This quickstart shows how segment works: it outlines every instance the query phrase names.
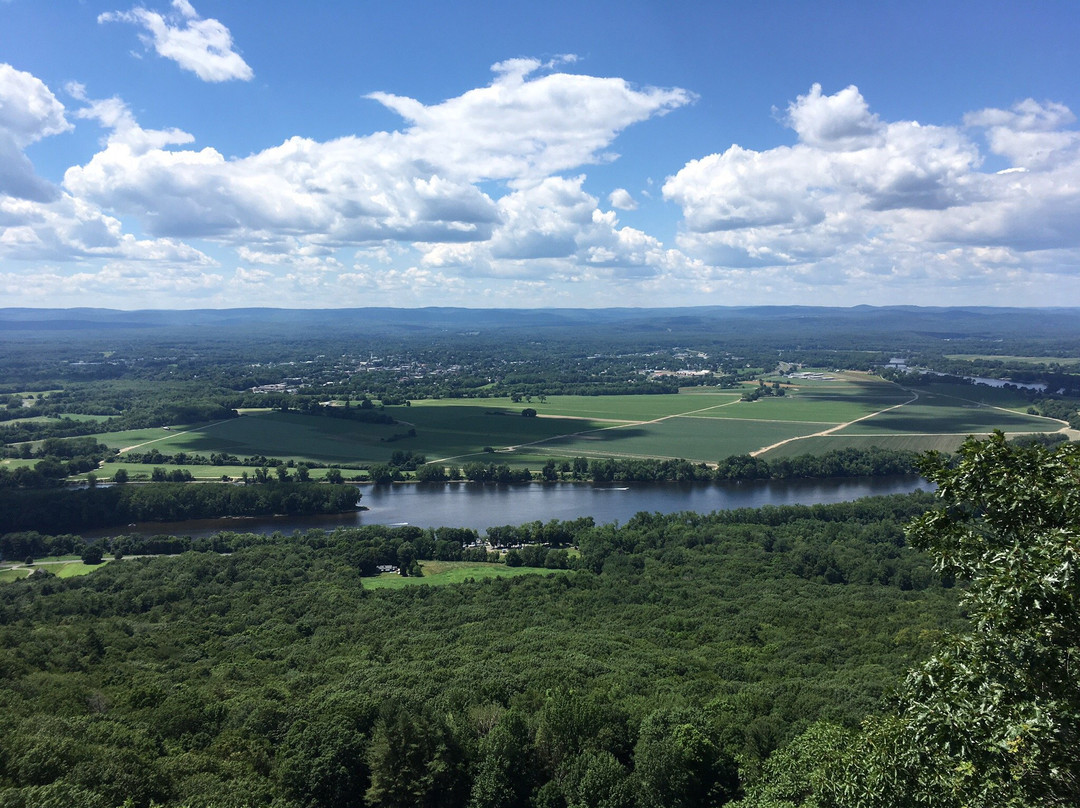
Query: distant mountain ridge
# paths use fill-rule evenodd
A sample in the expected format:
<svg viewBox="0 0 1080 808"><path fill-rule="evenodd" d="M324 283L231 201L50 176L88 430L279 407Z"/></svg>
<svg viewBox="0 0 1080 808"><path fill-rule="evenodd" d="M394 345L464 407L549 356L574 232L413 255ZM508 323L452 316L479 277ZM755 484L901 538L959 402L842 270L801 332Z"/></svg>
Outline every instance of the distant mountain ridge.
<svg viewBox="0 0 1080 808"><path fill-rule="evenodd" d="M715 337L767 334L771 341L788 338L797 342L821 334L862 336L908 334L943 340L961 337L991 340L1009 337L1048 338L1061 342L1080 338L1080 308L1060 308L868 306L862 305L848 308L807 306L711 306L672 308L620 308L582 309L568 308L474 309L453 307L313 309L250 308L177 310L119 310L95 308L0 308L0 332L42 336L120 330L132 337L141 331L160 334L197 328L271 335L283 329L310 331L330 330L340 334L470 334L500 332L530 332L546 338L565 329L610 330L627 329L639 333L654 332L691 333L704 331Z"/></svg>

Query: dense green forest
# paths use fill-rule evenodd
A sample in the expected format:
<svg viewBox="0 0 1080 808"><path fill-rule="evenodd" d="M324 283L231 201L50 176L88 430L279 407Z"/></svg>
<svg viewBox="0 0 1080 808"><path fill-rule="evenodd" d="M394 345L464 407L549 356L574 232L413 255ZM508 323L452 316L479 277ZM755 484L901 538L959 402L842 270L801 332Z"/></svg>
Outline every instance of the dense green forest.
<svg viewBox="0 0 1080 808"><path fill-rule="evenodd" d="M408 544L433 554L422 531L379 527L270 537L225 537L230 556L204 549L177 557L116 561L86 577L64 580L42 576L0 587L0 784L0 805L117 805L121 802L232 806L683 804L675 796L719 802L737 796L771 752L819 718L851 726L870 710L943 628L958 625L955 598L931 570L929 559L904 546L901 523L927 506L926 494L833 505L664 516L642 514L624 526L576 524L577 570L449 587L367 592L363 566Z"/></svg>

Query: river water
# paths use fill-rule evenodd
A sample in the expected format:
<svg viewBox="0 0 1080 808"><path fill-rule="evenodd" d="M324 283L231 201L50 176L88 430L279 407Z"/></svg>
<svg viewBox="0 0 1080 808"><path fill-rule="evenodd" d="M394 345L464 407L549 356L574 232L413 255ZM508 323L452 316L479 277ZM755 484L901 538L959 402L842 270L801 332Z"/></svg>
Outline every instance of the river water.
<svg viewBox="0 0 1080 808"><path fill-rule="evenodd" d="M627 483L605 486L582 483L494 485L471 483L445 484L403 484L384 486L358 486L366 511L338 515L197 520L170 523L156 522L93 532L95 537L121 534L157 535L161 534L204 537L226 530L265 534L372 524L469 527L482 531L490 526L593 516L597 523L625 522L639 511L670 513L684 510L702 512L769 505L820 504L848 501L867 496L932 490L932 485L919 477L905 477L717 483Z"/></svg>

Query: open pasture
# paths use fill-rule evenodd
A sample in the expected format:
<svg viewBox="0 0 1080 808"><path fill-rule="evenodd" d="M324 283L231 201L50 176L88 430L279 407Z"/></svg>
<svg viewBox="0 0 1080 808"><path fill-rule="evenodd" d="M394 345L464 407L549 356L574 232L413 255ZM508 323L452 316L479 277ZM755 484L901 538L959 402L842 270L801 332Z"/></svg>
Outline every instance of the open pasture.
<svg viewBox="0 0 1080 808"><path fill-rule="evenodd" d="M420 565L423 573L422 577L404 577L394 573L385 573L375 577L363 579L363 588L368 589L397 589L417 585L441 586L461 583L470 578L477 580L492 578L551 573L555 571L540 568L524 567L508 567L502 564L467 562L423 561Z"/></svg>
<svg viewBox="0 0 1080 808"><path fill-rule="evenodd" d="M62 413L54 417L61 419L69 419L75 421L91 421L100 423L106 421L115 416L77 413Z"/></svg>

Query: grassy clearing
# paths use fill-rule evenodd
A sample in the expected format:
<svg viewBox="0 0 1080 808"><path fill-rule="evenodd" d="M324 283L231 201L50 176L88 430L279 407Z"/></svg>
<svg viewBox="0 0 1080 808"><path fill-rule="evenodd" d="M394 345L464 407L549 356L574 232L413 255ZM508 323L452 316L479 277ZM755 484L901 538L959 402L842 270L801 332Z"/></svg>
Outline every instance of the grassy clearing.
<svg viewBox="0 0 1080 808"><path fill-rule="evenodd" d="M41 568L61 578L69 578L88 574L109 562L107 560L97 565L87 565L76 557L66 558L61 560L53 559L47 559L37 560L33 567L19 566L0 569L0 582L8 582L28 577L36 568Z"/></svg>
<svg viewBox="0 0 1080 808"><path fill-rule="evenodd" d="M48 567L49 571L54 573L61 578L69 578L88 574L101 567L109 561L104 561L100 564L94 565L89 565L85 564L81 561L74 561L61 564L53 565Z"/></svg>
<svg viewBox="0 0 1080 808"><path fill-rule="evenodd" d="M420 563L424 577L404 577L394 573L383 574L376 577L363 579L364 589L398 589L414 585L428 585L441 586L462 583L471 578L475 580L491 578L550 573L555 571L530 567L506 567L505 565L473 562L455 562L425 561Z"/></svg>
<svg viewBox="0 0 1080 808"><path fill-rule="evenodd" d="M0 460L0 465L11 471L18 467L25 466L32 467L41 460L37 459L5 458Z"/></svg>
<svg viewBox="0 0 1080 808"><path fill-rule="evenodd" d="M60 418L64 418L76 421L89 421L101 423L106 421L115 416L72 413L62 413L55 417Z"/></svg>

